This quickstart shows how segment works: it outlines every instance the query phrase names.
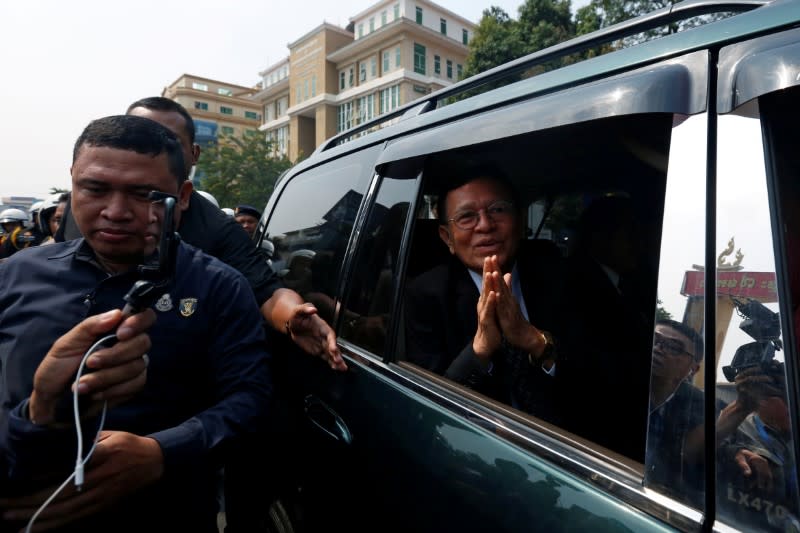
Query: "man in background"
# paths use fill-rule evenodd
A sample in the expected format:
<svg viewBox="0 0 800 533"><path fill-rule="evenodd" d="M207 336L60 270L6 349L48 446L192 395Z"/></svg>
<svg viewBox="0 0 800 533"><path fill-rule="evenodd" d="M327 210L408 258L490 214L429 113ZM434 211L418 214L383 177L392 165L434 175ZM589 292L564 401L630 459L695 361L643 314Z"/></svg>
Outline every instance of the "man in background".
<svg viewBox="0 0 800 533"><path fill-rule="evenodd" d="M260 212L252 206L242 204L242 205L237 206L234 212L234 216L237 223L240 224L250 237L252 239L255 233L260 216Z"/></svg>

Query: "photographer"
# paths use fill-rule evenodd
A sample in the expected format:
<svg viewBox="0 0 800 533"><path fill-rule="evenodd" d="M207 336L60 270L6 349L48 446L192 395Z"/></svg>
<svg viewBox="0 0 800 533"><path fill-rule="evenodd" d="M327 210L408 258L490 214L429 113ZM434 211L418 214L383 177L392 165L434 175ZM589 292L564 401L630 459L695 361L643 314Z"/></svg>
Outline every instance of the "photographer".
<svg viewBox="0 0 800 533"><path fill-rule="evenodd" d="M717 422L719 469L723 486L727 486L725 502L740 519L758 523L765 520L773 526L781 524L788 519L798 497L796 464L791 439L791 423L786 397L784 364L778 361L772 361L740 371L735 378L737 398L723 410ZM759 506L753 505L757 498Z"/></svg>

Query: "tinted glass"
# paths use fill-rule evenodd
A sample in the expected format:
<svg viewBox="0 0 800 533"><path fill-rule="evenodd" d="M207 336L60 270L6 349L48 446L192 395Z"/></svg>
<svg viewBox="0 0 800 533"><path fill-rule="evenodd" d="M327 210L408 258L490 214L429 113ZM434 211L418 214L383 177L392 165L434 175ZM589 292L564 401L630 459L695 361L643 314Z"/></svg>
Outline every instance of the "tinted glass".
<svg viewBox="0 0 800 533"><path fill-rule="evenodd" d="M648 431L645 476L646 485L694 507L702 507L704 490L703 408L702 373L704 302L701 281L695 289L687 289L689 280L703 280L706 234L705 212L707 115L698 115L693 117L676 116L672 133L666 189L663 226L658 274L656 321L651 363L650 398L648 408Z"/></svg>
<svg viewBox="0 0 800 533"><path fill-rule="evenodd" d="M797 317L798 271L798 208L800 201L797 177L800 170L796 155L797 90L761 98L762 120L733 115L720 117L718 241L721 251L718 260L717 293L717 397L726 404L717 423L719 445L717 449L720 515L723 520L751 530L776 531L795 531L799 529L797 468L786 369L796 358L796 346L789 341ZM786 270L776 268L775 255L785 258ZM782 309L794 315L781 317ZM768 131L768 138L762 138L762 131ZM776 200L770 205L770 192Z"/></svg>
<svg viewBox="0 0 800 533"><path fill-rule="evenodd" d="M273 267L282 278L286 286L296 291L306 300L316 305L322 318L333 324L337 285L347 246L358 211L372 175L372 165L378 148L366 150L354 156L346 157L325 166L294 177L283 190L269 221L266 238L272 242L274 249L272 259Z"/></svg>
<svg viewBox="0 0 800 533"><path fill-rule="evenodd" d="M383 355L388 327L394 306L395 289L399 274L400 245L410 205L416 193L416 179L382 178L375 202L371 207L358 246L358 250L352 272L351 284L345 299L340 337L365 348L378 355Z"/></svg>
<svg viewBox="0 0 800 533"><path fill-rule="evenodd" d="M656 308L656 272L659 256L664 195L674 116L654 114L589 121L432 155L425 162L422 200L414 223L405 290L405 344L401 358L526 415L538 417L589 440L640 463L644 463L653 324ZM498 253L501 269L510 274L510 293L499 294L509 314L487 312L489 318L479 326L478 317L483 256ZM489 216L488 209L497 201L511 201L518 210L514 217ZM465 209L478 214L477 225L459 225L450 219ZM480 346L482 330L498 335ZM503 175L512 186L501 185ZM546 338L553 349L543 347Z"/></svg>

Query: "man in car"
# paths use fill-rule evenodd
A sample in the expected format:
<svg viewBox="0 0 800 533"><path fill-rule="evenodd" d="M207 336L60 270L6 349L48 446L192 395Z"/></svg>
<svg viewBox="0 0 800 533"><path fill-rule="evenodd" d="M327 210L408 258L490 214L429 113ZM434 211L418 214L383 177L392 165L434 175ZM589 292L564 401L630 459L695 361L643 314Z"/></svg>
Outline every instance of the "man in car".
<svg viewBox="0 0 800 533"><path fill-rule="evenodd" d="M551 395L555 371L555 347L554 334L558 334L557 279L557 258L547 254L530 253L524 245L524 227L518 199L509 181L495 168L479 167L470 170L458 178L450 180L440 193L438 206L439 236L451 254L449 261L421 275L412 282L407 295L406 334L409 361L448 377L490 397L552 421L557 416Z"/></svg>
<svg viewBox="0 0 800 533"><path fill-rule="evenodd" d="M120 321L124 297L135 282L145 279L167 284L155 306L156 320L146 319L131 331L131 324L117 332L118 347L96 350L86 362L89 373L82 376L76 391L90 402L81 419L85 451L102 428L84 475L75 473L80 492L71 484L39 514L36 525L66 531L191 531L216 533L217 472L225 449L237 438L264 426L272 391L262 319L249 285L239 272L195 248L179 242L171 271L154 274L142 266L160 265L166 251L157 249L165 212L162 204L151 201L152 190L175 196L178 205L186 205L190 196L180 143L170 131L152 120L125 115L99 119L89 124L75 143L71 170L73 216L84 238L33 249L10 260L0 268L0 382L4 383L0 405L0 488L11 498L0 501L4 521L26 523L76 466L76 426L70 393L74 377L89 346ZM105 400L110 400L108 414L99 416ZM136 334L148 330L149 341ZM66 411L58 409L65 399Z"/></svg>

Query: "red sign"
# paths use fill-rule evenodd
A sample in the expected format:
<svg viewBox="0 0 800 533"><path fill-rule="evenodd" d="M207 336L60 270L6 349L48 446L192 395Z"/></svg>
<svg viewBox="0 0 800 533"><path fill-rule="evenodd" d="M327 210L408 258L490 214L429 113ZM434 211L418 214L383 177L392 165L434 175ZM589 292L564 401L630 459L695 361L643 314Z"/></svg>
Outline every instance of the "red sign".
<svg viewBox="0 0 800 533"><path fill-rule="evenodd" d="M717 271L717 294L721 294L749 298L753 298L765 303L777 301L777 290L775 272ZM699 271L686 271L680 294L687 296L704 296L704 280L705 272Z"/></svg>

